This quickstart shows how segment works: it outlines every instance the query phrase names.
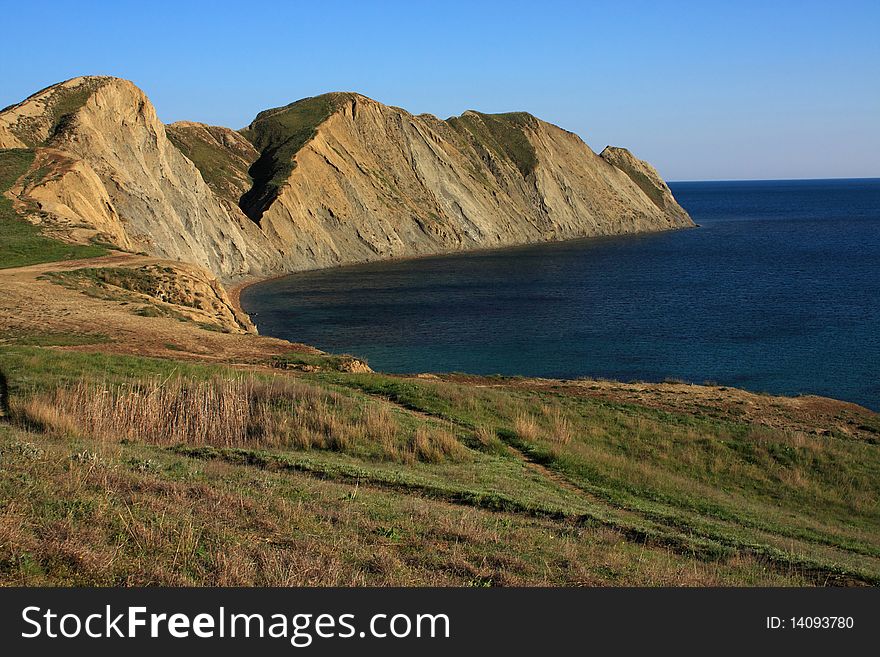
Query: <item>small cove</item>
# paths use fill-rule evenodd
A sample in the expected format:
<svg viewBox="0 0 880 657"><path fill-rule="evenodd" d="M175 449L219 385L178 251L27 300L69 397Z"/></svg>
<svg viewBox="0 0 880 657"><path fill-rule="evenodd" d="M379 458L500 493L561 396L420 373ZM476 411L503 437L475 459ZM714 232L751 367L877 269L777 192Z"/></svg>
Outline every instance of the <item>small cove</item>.
<svg viewBox="0 0 880 657"><path fill-rule="evenodd" d="M880 409L880 179L862 180L704 182L671 184L674 194L701 227L689 231L585 240L361 265L297 274L254 285L242 291L241 302L262 333L366 357L375 370L401 373L443 371L570 378L587 377L656 381L672 378L700 383L706 381L776 394L818 393Z"/></svg>

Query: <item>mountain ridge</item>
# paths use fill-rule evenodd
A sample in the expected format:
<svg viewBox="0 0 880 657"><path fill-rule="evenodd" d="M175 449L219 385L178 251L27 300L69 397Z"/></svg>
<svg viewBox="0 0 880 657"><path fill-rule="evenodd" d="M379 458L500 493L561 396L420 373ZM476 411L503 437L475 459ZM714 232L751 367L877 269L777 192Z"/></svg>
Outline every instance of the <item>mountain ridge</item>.
<svg viewBox="0 0 880 657"><path fill-rule="evenodd" d="M146 95L130 81L102 76L74 78L47 88L0 112L0 148L26 148L36 152L34 167L10 193L32 210L27 218L63 236L68 227L67 240L80 241L87 227L111 245L199 265L228 281L352 263L571 238L682 228L694 225L655 170L622 148L595 154L577 135L523 112L486 114L471 110L445 120L386 105L355 92L331 92L262 111L241 131L187 120L163 125Z"/></svg>

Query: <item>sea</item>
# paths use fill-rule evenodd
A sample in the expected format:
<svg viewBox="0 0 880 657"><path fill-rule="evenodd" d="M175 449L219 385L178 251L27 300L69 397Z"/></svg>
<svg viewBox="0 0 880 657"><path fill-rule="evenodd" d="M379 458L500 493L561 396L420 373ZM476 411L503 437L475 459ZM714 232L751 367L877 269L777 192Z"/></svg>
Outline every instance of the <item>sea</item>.
<svg viewBox="0 0 880 657"><path fill-rule="evenodd" d="M700 227L674 232L578 240L495 250L358 265L292 275L245 288L241 301L263 334L311 344L327 351L360 355L376 370L395 373L458 372L564 378L596 377L627 381L682 381L739 387L758 392L789 395L816 394L847 400L880 411L880 179L671 182L672 192Z"/></svg>

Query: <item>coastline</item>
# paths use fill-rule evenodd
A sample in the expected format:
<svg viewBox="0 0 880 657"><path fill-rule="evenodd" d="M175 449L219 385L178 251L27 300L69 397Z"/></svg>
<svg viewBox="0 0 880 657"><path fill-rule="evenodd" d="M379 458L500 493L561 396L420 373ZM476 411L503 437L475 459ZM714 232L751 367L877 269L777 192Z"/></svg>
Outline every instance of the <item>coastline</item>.
<svg viewBox="0 0 880 657"><path fill-rule="evenodd" d="M638 380L658 383L674 378L692 382L721 381L725 385L778 396L817 395L858 404L876 412L877 400L870 385L858 385L853 378L823 385L821 381L811 380L807 371L793 367L786 370L780 381L773 381L771 376L765 374L766 367L754 360L745 365L715 365L715 361L696 362L700 357L692 357L673 340L651 349L675 356L676 360L668 358L657 366L631 371L624 365L618 365L611 356L596 358L599 369L549 365L532 368L527 360L519 356L483 366L472 359L468 362L454 363L456 357L446 357L442 347L437 348L438 357L421 357L418 349L412 347L410 356L405 344L390 343L374 349L373 344L358 337L350 328L334 342L327 341L329 333L321 327L323 314L319 311L315 326L310 326L305 309L306 298L298 295L308 292L314 286L332 285L335 294L342 294L350 286L360 287L358 281L366 277L382 282L385 271L396 277L401 276L418 292L423 284L433 288L430 278L418 278L429 272L441 271L453 277L468 275L454 272L475 272L488 265L482 263L498 263L498 267L512 266L506 262L540 262L542 251L546 249L548 258L554 253L573 258L583 251L582 259L594 263L586 268L592 278L604 280L609 276L603 267L626 261L625 269L637 271L638 264L632 255L620 262L621 255L661 253L663 261L661 299L691 299L686 289L693 289L693 281L706 279L706 272L714 272L710 280L721 282L708 287L714 292L708 298L713 299L724 292L723 286L730 277L718 276L712 266L698 268L701 273L681 274L688 271L685 265L703 252L706 258L696 258L702 265L712 259L713 245L727 248L732 235L744 234L750 240L755 228L743 223L710 222L708 228L696 233L663 236L656 231L636 235L594 236L565 240L545 241L535 244L506 246L489 249L472 249L450 253L409 255L380 261L358 262L263 278L251 277L235 284L236 302L242 307L244 289L259 282L270 282L267 286L252 293L250 306L256 315L254 319L264 334L318 344L328 351L347 351L375 361L374 368L399 373L459 371L480 374L495 372L531 377L552 376L566 378L578 378L582 376L601 376L626 381ZM387 319L381 319L376 306L360 301L357 294L348 299L357 306L358 323L368 327L366 333L371 334L375 330L394 332L404 319L389 312ZM442 315L423 318L417 328L427 336L431 336L430 322L444 322ZM640 281L642 293L655 289L647 281L647 273L635 276L622 276L624 283L628 280ZM689 322L679 329L692 340L697 340L697 323ZM755 294L767 289L767 285L760 281L753 285L747 282L745 289L755 288ZM413 297L401 298L401 307L414 304ZM632 311L635 321L642 321L645 311ZM285 313L299 317L295 323L285 323ZM479 299L487 304L492 289L483 292ZM627 347L612 347L606 353L624 352ZM714 354L722 353L719 348L708 346L703 351L715 350ZM700 307L709 303L689 301L688 304ZM547 314L555 311L545 305L540 311ZM293 277L294 273L311 273L306 277ZM398 298L386 291L385 300ZM779 231L778 223L765 230ZM743 322L735 323L737 331L743 329ZM533 355L541 350L537 347L527 352ZM829 372L838 373L841 368L830 367ZM351 326L347 319L341 326ZM618 286L610 290L627 290ZM330 323L335 325L336 319L331 317ZM766 224L755 223L759 229ZM791 224L792 232L799 226ZM514 319L512 326L520 326ZM547 284L556 284L549 278ZM441 338L438 344L447 344ZM505 253L513 254L509 260ZM532 249L538 258L532 257ZM593 244L598 247L594 254Z"/></svg>
<svg viewBox="0 0 880 657"><path fill-rule="evenodd" d="M335 265L290 271L262 276L248 276L223 284L231 303L235 309L247 315L241 304L241 293L251 286L299 274L374 264L412 261L432 258L451 257L472 254L480 254L525 249L541 245L570 243L584 241L590 242L623 238L632 238L698 229L701 224L694 223L690 226L674 227L658 230L582 236L560 239L552 239L493 247L483 247L443 251L432 253L405 255L353 262L340 263Z"/></svg>
<svg viewBox="0 0 880 657"><path fill-rule="evenodd" d="M241 304L241 294L243 290L253 285L289 274L284 274L280 276L267 278L259 277L247 277L236 282L224 286L231 305L235 310L249 316L249 315L243 308Z"/></svg>

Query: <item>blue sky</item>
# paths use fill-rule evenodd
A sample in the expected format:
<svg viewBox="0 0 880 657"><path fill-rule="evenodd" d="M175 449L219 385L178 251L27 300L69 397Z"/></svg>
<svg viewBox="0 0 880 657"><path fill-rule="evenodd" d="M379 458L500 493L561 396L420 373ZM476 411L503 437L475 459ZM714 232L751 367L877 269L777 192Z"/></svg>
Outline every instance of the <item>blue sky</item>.
<svg viewBox="0 0 880 657"><path fill-rule="evenodd" d="M417 113L429 112L445 118L471 108L489 112L525 110L577 133L597 151L609 144L625 146L654 164L671 180L880 176L880 2L747 2L613 2L456 2L160 2L6 2L0 77L0 107L11 104L49 84L81 74L111 74L131 79L147 92L165 122L188 119L240 128L260 110L330 90L353 90Z"/></svg>

